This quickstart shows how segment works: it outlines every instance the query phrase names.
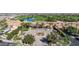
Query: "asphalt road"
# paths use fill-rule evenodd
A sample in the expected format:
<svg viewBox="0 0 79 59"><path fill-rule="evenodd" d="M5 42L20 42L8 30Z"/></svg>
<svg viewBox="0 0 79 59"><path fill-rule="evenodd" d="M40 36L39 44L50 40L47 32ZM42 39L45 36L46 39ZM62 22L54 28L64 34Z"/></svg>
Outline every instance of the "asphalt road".
<svg viewBox="0 0 79 59"><path fill-rule="evenodd" d="M71 44L70 46L79 46L79 41L74 38L76 37L72 37Z"/></svg>

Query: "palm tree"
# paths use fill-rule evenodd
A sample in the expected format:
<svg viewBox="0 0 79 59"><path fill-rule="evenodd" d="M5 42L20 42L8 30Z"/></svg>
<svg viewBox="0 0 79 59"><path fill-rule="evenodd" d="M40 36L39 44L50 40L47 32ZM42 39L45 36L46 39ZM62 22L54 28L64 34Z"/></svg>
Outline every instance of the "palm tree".
<svg viewBox="0 0 79 59"><path fill-rule="evenodd" d="M58 42L57 34L53 33L49 33L51 34L47 35L48 43L48 45L55 44L56 44L57 40Z"/></svg>
<svg viewBox="0 0 79 59"><path fill-rule="evenodd" d="M29 34L27 35L26 35L22 41L23 43L32 45L35 40L34 36L33 36Z"/></svg>

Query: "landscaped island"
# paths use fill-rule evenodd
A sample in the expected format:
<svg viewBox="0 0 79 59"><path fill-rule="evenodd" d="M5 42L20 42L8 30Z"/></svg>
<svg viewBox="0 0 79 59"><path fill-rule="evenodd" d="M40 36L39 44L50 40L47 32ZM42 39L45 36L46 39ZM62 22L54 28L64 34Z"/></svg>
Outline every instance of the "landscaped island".
<svg viewBox="0 0 79 59"><path fill-rule="evenodd" d="M79 43L79 15L77 14L15 14L7 16L7 14L5 15L0 16L1 17L0 20L1 18L0 23L0 41L1 45L5 46L3 45L11 46L9 45L14 46L66 46L79 45L78 41ZM77 45L76 43L77 41Z"/></svg>

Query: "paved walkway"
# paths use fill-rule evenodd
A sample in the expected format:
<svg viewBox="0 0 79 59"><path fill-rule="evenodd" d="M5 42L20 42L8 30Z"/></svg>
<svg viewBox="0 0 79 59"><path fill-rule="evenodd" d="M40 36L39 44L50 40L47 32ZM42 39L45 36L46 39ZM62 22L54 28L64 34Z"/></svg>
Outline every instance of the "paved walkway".
<svg viewBox="0 0 79 59"><path fill-rule="evenodd" d="M50 30L46 29L36 29L34 30L30 30L25 32L26 36L27 34L31 34L34 35L35 39L35 43L34 41L33 46L47 46L48 44L41 41L41 39L45 38L47 35L48 34L50 33ZM39 35L38 37L37 33L44 33L44 36Z"/></svg>

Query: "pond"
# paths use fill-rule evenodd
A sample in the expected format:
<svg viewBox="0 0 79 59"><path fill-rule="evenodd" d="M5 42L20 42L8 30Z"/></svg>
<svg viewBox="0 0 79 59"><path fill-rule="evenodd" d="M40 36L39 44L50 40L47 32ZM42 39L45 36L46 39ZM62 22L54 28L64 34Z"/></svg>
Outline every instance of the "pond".
<svg viewBox="0 0 79 59"><path fill-rule="evenodd" d="M33 18L26 18L25 17L24 22L31 22L35 19Z"/></svg>

